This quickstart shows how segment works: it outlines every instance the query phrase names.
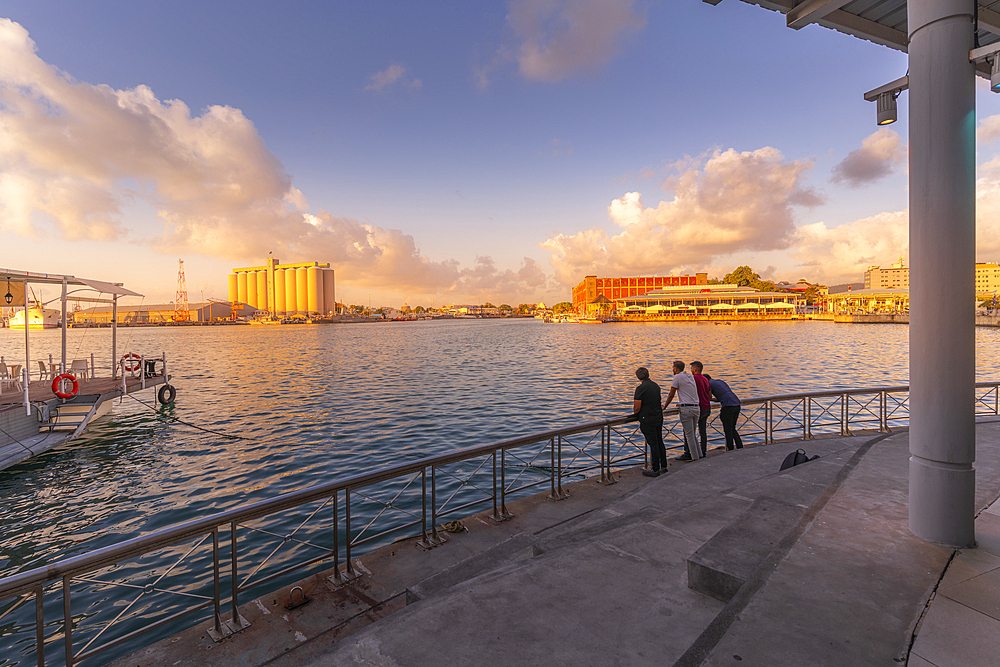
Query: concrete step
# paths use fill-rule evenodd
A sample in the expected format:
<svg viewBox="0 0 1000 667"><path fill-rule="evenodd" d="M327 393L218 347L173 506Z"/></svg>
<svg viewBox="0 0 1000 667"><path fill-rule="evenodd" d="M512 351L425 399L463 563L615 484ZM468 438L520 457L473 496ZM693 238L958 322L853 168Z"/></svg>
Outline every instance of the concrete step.
<svg viewBox="0 0 1000 667"><path fill-rule="evenodd" d="M754 502L730 524L721 530L687 559L688 586L696 591L727 603L756 571L786 533L795 526L806 510L800 506L765 497Z"/></svg>

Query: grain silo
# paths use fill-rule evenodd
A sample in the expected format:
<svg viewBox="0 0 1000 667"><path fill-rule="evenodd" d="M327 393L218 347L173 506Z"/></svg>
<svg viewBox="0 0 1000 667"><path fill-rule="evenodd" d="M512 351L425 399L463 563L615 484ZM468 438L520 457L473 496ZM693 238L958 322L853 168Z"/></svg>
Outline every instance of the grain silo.
<svg viewBox="0 0 1000 667"><path fill-rule="evenodd" d="M257 282L257 297L258 303L256 307L262 310L268 310L269 306L267 276L267 271L256 271L255 275Z"/></svg>
<svg viewBox="0 0 1000 667"><path fill-rule="evenodd" d="M254 308L257 308L257 303L258 299L257 294L257 281L253 271L242 274L247 276L246 300L243 302Z"/></svg>
<svg viewBox="0 0 1000 667"><path fill-rule="evenodd" d="M306 269L307 283L307 310L310 315L315 314L323 314L323 304L322 300L323 296L323 284L321 278L321 271L323 270L316 267L309 267Z"/></svg>
<svg viewBox="0 0 1000 667"><path fill-rule="evenodd" d="M297 309L296 286L296 269L285 269L285 314L290 315L295 314Z"/></svg>
<svg viewBox="0 0 1000 667"><path fill-rule="evenodd" d="M329 316L336 313L336 309L334 269L322 269L323 297L323 312L324 316Z"/></svg>
<svg viewBox="0 0 1000 667"><path fill-rule="evenodd" d="M239 272L237 275L237 297L236 301L240 303L247 303L247 272Z"/></svg>
<svg viewBox="0 0 1000 667"><path fill-rule="evenodd" d="M273 312L279 317L284 316L286 309L285 269L276 269L274 272L274 290L275 300Z"/></svg>
<svg viewBox="0 0 1000 667"><path fill-rule="evenodd" d="M298 314L326 316L336 312L334 273L328 264L313 262L281 265L278 259L269 256L264 266L234 269L228 277L229 301L241 302L279 317L286 317Z"/></svg>
<svg viewBox="0 0 1000 667"><path fill-rule="evenodd" d="M308 293L307 282L308 284L307 268L300 267L295 270L296 276L296 309L299 315L308 315Z"/></svg>

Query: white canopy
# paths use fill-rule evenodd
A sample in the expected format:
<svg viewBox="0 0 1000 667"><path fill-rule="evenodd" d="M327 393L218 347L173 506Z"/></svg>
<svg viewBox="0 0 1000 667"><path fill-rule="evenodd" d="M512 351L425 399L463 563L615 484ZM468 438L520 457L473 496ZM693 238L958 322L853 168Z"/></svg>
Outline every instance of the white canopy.
<svg viewBox="0 0 1000 667"><path fill-rule="evenodd" d="M737 309L759 309L763 307L760 304L755 302L746 302L748 303L741 304L737 306Z"/></svg>
<svg viewBox="0 0 1000 667"><path fill-rule="evenodd" d="M669 310L670 308L661 304L657 304L647 309L646 308L647 312L661 312L665 310Z"/></svg>
<svg viewBox="0 0 1000 667"><path fill-rule="evenodd" d="M787 302L775 302L773 303L765 304L764 308L785 309L794 309L795 305Z"/></svg>
<svg viewBox="0 0 1000 667"><path fill-rule="evenodd" d="M732 304L724 303L717 303L709 306L709 310L732 310L736 308Z"/></svg>

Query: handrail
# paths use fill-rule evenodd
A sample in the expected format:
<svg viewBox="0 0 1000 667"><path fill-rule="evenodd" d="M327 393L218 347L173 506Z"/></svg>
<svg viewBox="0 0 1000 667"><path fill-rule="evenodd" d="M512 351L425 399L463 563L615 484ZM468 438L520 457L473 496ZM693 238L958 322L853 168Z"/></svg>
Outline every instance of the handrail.
<svg viewBox="0 0 1000 667"><path fill-rule="evenodd" d="M419 530L418 548L435 548L447 540L436 531L440 517L492 502L491 519L497 523L511 517L506 507L507 498L547 484L552 501L568 497L562 486L562 477L599 471L601 484L616 483L611 470L637 460L648 461L648 453L631 414L472 446L299 489L161 529L142 536L0 579L0 601L21 597L0 614L1 619L34 596L37 610L42 610L47 586L60 580L65 616L63 633L67 666L194 612L214 606L214 626L208 631L216 640L240 631L249 624L238 613L239 594L325 560L333 560L333 579L339 584L355 577L352 560L360 546L375 545L395 532ZM188 596L196 601L180 611L165 608L166 616L121 636L109 638L95 648L89 648L120 616L111 621L76 653L74 649L71 598L74 577L85 583L113 586L119 582L85 578L81 575L198 539L197 543L180 558L177 565L209 540L213 547L214 593ZM909 391L908 385L775 395L745 400L740 430L746 441L772 443L776 435L804 439L852 434L852 428L875 428L884 432L908 420L907 399L895 396ZM322 551L275 572L262 572L281 545L248 572L238 573L240 550L256 529L247 523L320 501L321 506L281 540L307 544ZM324 507L332 507L332 549L307 535L297 536L300 529ZM975 398L978 414L1000 415L1000 382L978 382L975 388L988 390ZM229 532L231 618L223 621L221 572L226 566L218 541ZM378 503L383 509L365 525L352 527L351 499ZM420 508L407 510L394 502L417 482L412 492L420 498ZM377 498L374 489L386 481L396 495L387 502ZM402 523L380 518L390 509L406 514ZM45 665L43 639L36 639L38 665ZM448 467L481 460L471 473ZM665 425L665 436L677 438L676 421ZM172 570L172 566L138 595L153 592L162 577ZM43 614L36 612L36 637L42 638ZM467 486L479 492L480 496L458 496ZM451 483L450 498L437 497ZM720 439L719 429L713 424L715 442ZM346 555L344 572L340 566L342 551ZM342 519L346 539L340 544ZM664 416L673 416L678 410L672 407Z"/></svg>

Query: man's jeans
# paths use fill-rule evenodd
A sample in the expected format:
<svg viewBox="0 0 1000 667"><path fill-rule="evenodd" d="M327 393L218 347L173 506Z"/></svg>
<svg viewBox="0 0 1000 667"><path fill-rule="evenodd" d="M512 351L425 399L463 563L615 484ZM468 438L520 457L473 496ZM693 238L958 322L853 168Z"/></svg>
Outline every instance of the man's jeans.
<svg viewBox="0 0 1000 667"><path fill-rule="evenodd" d="M700 408L697 404L693 406L685 406L679 407L679 417L683 430L685 439L692 459L695 460L701 458L701 450L697 438L697 426L700 416Z"/></svg>

